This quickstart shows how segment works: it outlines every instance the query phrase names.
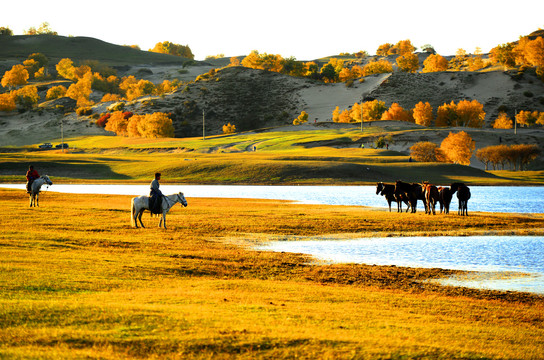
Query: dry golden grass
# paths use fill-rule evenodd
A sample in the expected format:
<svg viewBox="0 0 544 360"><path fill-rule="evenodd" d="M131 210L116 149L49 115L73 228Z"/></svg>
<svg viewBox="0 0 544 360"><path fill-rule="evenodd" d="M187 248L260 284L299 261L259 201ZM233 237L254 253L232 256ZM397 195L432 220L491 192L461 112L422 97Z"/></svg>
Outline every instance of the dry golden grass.
<svg viewBox="0 0 544 360"><path fill-rule="evenodd" d="M143 216L148 229L130 228L129 213L130 197L62 194L48 192L41 198L41 208L28 209L26 193L13 190L0 190L0 205L3 214L0 218L0 358L98 358L104 359L155 358L307 358L385 358L389 359L488 358L534 359L541 356L544 342L544 298L534 295L440 287L419 281L451 273L447 271L358 265L312 265L304 255L258 252L239 244L297 235L318 236L343 233L370 236L425 233L431 234L514 233L543 233L544 218L540 215L475 214L471 217L400 214L348 206L304 205L280 201L188 198L188 208L175 207L167 217L169 230L157 229L158 220Z"/></svg>

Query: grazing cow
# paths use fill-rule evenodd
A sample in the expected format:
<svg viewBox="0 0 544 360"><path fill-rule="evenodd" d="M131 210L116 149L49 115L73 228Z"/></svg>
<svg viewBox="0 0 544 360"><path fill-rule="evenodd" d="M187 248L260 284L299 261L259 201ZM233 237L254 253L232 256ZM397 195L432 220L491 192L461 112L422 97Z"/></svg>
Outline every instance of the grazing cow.
<svg viewBox="0 0 544 360"><path fill-rule="evenodd" d="M440 213L444 212L445 214L449 214L449 209L453 194L451 189L447 187L438 187L439 195Z"/></svg>
<svg viewBox="0 0 544 360"><path fill-rule="evenodd" d="M408 199L411 208L411 212L414 213L416 212L417 200L422 200L426 208L424 193L421 185L416 183L406 183L398 180L395 184L395 194L399 196L403 196Z"/></svg>
<svg viewBox="0 0 544 360"><path fill-rule="evenodd" d="M395 194L395 185L391 184L385 184L382 182L378 182L376 188L376 195L380 195L385 196L389 206L389 210L391 213L391 203L396 201L397 205L397 212L402 212L402 201L408 206L407 212L410 206L406 197L400 194Z"/></svg>
<svg viewBox="0 0 544 360"><path fill-rule="evenodd" d="M450 185L452 190L452 196L457 191L457 197L459 201L458 214L464 216L468 216L468 201L471 196L470 189L463 183L454 183Z"/></svg>
<svg viewBox="0 0 544 360"><path fill-rule="evenodd" d="M439 194L438 189L437 187L426 182L422 184L421 185L424 190L424 194L426 207L426 213L430 215L432 210L432 214L435 215L435 208L436 204L439 200Z"/></svg>

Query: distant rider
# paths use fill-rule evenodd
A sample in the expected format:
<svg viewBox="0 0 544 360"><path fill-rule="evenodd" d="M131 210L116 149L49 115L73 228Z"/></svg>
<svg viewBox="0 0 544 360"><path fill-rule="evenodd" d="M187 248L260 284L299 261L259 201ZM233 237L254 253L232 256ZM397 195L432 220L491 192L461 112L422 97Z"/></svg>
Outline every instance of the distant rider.
<svg viewBox="0 0 544 360"><path fill-rule="evenodd" d="M151 182L150 187L150 191L149 208L152 213L159 214L161 213L162 198L163 196L160 190L160 185L159 181L161 178L161 173L155 173L155 179Z"/></svg>
<svg viewBox="0 0 544 360"><path fill-rule="evenodd" d="M29 167L29 169L26 174L27 183L26 185L27 193L30 193L31 191L31 187L33 182L40 177L38 173L33 167L31 164Z"/></svg>

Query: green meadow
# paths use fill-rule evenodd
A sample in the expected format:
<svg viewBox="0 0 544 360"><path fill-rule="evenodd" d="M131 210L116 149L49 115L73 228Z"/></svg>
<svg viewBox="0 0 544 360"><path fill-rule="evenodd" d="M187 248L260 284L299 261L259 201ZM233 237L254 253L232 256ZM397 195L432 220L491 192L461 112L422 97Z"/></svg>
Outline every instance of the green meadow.
<svg viewBox="0 0 544 360"><path fill-rule="evenodd" d="M410 162L408 155L396 151L372 148L374 139L391 133L384 133L381 127L366 128L363 133L357 128L348 128L289 131L271 128L265 131L193 138L180 138L146 139L109 136L95 136L66 139L71 148L64 152L57 150L36 151L38 144L22 148L8 148L3 150L0 166L0 182L18 181L30 162L60 181L80 182L93 181L148 181L154 172L163 172L163 182L222 184L370 184L380 181L393 182L398 179L416 182L428 181L438 184L448 184L454 181L463 181L470 184L503 185L521 184L526 185L542 184L544 180L544 171L493 171L487 172L471 167L451 164ZM410 132L399 128L398 132Z"/></svg>

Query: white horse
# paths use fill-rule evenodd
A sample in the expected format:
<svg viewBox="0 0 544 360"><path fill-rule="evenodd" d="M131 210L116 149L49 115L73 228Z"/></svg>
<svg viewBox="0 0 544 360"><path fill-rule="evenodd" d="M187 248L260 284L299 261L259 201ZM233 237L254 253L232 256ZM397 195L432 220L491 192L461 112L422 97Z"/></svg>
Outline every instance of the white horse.
<svg viewBox="0 0 544 360"><path fill-rule="evenodd" d="M149 196L140 196L132 199L131 216L131 224L137 228L138 228L138 220L143 228L144 226L142 222L141 218L144 211L149 209ZM159 228L162 224L166 230L166 214L175 204L179 202L185 207L187 206L187 202L182 192L166 196L163 194L161 207L162 209L162 216L159 222Z"/></svg>
<svg viewBox="0 0 544 360"><path fill-rule="evenodd" d="M39 193L41 188L44 183L50 186L51 185L53 184L49 177L46 175L42 175L41 177L33 181L31 186L30 193L30 207L35 206L39 206Z"/></svg>

